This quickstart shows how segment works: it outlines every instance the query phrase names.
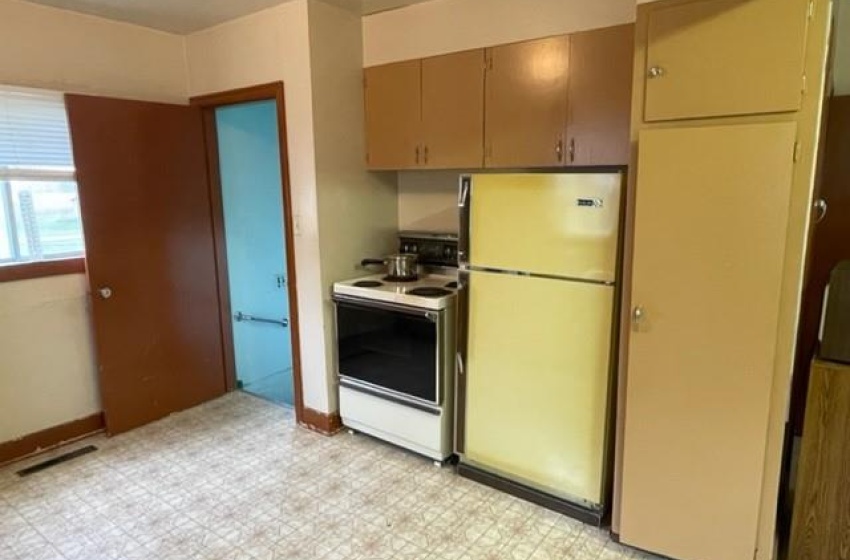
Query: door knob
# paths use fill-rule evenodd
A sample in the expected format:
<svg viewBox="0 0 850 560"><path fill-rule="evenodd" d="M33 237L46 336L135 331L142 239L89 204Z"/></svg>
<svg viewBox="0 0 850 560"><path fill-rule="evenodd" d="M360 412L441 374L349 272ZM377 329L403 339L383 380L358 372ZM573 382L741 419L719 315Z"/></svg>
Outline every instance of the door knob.
<svg viewBox="0 0 850 560"><path fill-rule="evenodd" d="M100 295L102 299L107 299L111 298L112 294L112 289L108 287L103 287L98 290L99 294Z"/></svg>
<svg viewBox="0 0 850 560"><path fill-rule="evenodd" d="M664 68L659 66L651 66L648 71L648 77L651 79L659 78L665 75L666 72Z"/></svg>
<svg viewBox="0 0 850 560"><path fill-rule="evenodd" d="M813 207L818 213L815 223L817 224L823 221L826 216L828 208L827 200L821 198L814 202Z"/></svg>
<svg viewBox="0 0 850 560"><path fill-rule="evenodd" d="M639 331L641 325L645 317L645 311L642 306L634 306L632 314L632 321L633 327L635 331Z"/></svg>

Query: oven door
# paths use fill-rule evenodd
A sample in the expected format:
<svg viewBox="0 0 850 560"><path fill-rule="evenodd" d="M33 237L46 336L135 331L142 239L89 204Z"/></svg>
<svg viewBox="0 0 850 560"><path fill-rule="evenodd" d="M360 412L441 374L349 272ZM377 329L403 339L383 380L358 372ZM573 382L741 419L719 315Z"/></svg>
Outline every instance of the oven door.
<svg viewBox="0 0 850 560"><path fill-rule="evenodd" d="M439 358L441 348L442 316L440 312L342 296L334 296L336 315L338 370L341 385L432 411L441 404L442 394L440 385L442 362Z"/></svg>

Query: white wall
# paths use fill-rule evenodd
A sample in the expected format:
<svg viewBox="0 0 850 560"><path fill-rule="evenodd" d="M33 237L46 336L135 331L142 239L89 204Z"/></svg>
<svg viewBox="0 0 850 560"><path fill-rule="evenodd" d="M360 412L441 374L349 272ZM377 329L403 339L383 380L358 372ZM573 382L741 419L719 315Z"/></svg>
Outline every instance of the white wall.
<svg viewBox="0 0 850 560"><path fill-rule="evenodd" d="M364 51L364 67L373 65L525 40L632 22L636 16L636 0L509 0L433 0L428 2L363 17Z"/></svg>
<svg viewBox="0 0 850 560"><path fill-rule="evenodd" d="M323 316L324 287L321 271L313 127L313 110L307 0L296 0L187 36L186 41L190 96L204 94L275 81L283 81L285 90L290 178L296 224L295 252L301 344L302 385L305 406L321 411L330 410Z"/></svg>
<svg viewBox="0 0 850 560"><path fill-rule="evenodd" d="M186 102L186 83L183 42L181 37L126 24L14 0L0 0L0 84L27 86L66 91L161 101ZM83 274L32 280L0 283L0 442L9 440L96 413L100 410L97 376L87 302L87 283Z"/></svg>
<svg viewBox="0 0 850 560"><path fill-rule="evenodd" d="M186 86L183 37L141 27L15 0L0 0L0 84L10 84L65 91L150 100L186 102Z"/></svg>
<svg viewBox="0 0 850 560"><path fill-rule="evenodd" d="M96 413L101 410L97 385L92 336L88 312L87 283L84 275L68 275L41 279L0 283L0 402L0 443Z"/></svg>
<svg viewBox="0 0 850 560"><path fill-rule="evenodd" d="M363 257L381 255L394 250L397 228L397 200L394 175L369 173L365 169L364 113L362 79L362 33L361 18L349 11L315 0L309 0L309 30L316 173L318 197L318 217L322 272L324 345L330 410L337 410L337 395L334 371L334 320L329 288L333 282L364 274L355 267Z"/></svg>
<svg viewBox="0 0 850 560"><path fill-rule="evenodd" d="M455 171L404 171L398 173L398 219L399 229L404 230L458 233L459 229L459 216L457 204L459 173Z"/></svg>

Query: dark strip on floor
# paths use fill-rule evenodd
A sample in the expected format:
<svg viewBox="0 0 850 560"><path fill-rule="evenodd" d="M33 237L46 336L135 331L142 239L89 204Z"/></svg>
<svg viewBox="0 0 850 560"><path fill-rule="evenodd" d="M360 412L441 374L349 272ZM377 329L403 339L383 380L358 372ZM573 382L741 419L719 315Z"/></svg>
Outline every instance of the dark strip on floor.
<svg viewBox="0 0 850 560"><path fill-rule="evenodd" d="M21 477L28 476L42 471L49 468L95 451L97 451L97 446L89 445L41 462L16 472Z"/></svg>

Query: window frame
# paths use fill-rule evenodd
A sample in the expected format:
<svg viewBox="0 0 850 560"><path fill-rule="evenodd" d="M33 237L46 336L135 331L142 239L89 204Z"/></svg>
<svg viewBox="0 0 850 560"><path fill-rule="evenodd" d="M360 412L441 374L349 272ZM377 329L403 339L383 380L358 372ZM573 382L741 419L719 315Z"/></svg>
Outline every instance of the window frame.
<svg viewBox="0 0 850 560"><path fill-rule="evenodd" d="M11 259L0 259L0 283L63 275L86 273L85 244L81 254L77 252L52 254L48 257L35 260L18 260L21 256L16 246ZM73 182L79 194L79 187L72 161L70 167L48 165L44 166L24 164L15 167L13 158L11 166L0 165L0 197L5 203L0 211L5 214L9 235L18 243L18 226L14 214L14 202L12 194L12 182L23 181ZM13 93L47 93L62 96L60 92L17 87L0 84L0 94L6 91Z"/></svg>

